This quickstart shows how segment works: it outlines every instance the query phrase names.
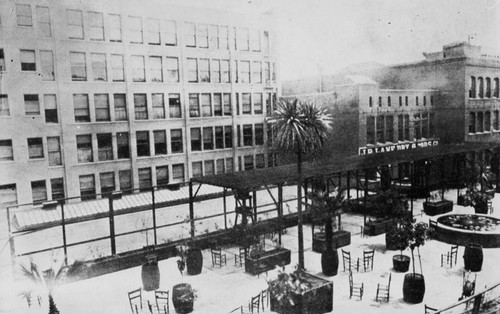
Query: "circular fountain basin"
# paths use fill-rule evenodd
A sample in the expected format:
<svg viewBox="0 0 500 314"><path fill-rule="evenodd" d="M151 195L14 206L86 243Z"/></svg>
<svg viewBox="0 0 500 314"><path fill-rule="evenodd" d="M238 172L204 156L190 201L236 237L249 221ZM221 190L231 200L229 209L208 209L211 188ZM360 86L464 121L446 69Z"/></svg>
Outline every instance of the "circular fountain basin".
<svg viewBox="0 0 500 314"><path fill-rule="evenodd" d="M437 225L435 228L435 234L434 236L437 240L451 244L464 246L469 243L473 242L481 245L485 248L496 248L500 247L500 219L488 215L478 214L448 214L440 216L437 220Z"/></svg>

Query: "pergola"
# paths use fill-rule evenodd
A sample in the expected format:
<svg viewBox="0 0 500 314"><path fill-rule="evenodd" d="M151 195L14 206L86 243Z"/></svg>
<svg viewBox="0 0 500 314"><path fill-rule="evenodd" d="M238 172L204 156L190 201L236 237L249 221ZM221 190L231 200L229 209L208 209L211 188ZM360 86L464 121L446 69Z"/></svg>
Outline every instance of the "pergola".
<svg viewBox="0 0 500 314"><path fill-rule="evenodd" d="M338 182L340 186L342 178L346 179L349 192L351 177L359 177L359 171L364 172L366 183L369 175L366 170L377 169L387 166L408 163L412 166L410 181L412 190L415 176L414 164L423 161L441 160L452 161L456 167L457 174L460 170L460 160L465 166L465 154L470 153L476 153L487 150L500 152L500 143L479 143L471 142L462 144L447 144L392 152L349 157L345 158L334 156L313 162L304 162L302 168L302 184L306 184L316 178L323 178L334 184L333 180L338 177ZM256 215L255 196L255 191L263 188L278 187L278 199L273 198L280 218L282 214L282 186L288 184L297 184L299 180L296 163L282 166L221 174L192 178L189 183L189 203L191 226L191 235L194 236L194 204L199 188L203 184L207 184L232 190L237 202L237 207L250 211L252 206L247 204L250 192L254 194L253 215ZM236 214L247 215L251 216L251 212L239 212L237 209ZM194 182L199 184L197 191L192 191ZM365 183L364 201L369 187ZM226 213L225 198L227 193L224 193L224 213ZM500 177L497 172L497 184ZM411 210L413 211L413 196Z"/></svg>

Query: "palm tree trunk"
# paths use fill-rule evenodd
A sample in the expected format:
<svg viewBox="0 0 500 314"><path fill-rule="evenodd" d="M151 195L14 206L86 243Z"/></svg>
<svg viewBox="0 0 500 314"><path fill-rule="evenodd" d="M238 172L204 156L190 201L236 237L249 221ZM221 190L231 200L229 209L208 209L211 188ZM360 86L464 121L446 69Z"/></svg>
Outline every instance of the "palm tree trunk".
<svg viewBox="0 0 500 314"><path fill-rule="evenodd" d="M329 251L333 250L333 229L332 224L333 220L331 216L328 216L325 221L325 238L326 250Z"/></svg>
<svg viewBox="0 0 500 314"><path fill-rule="evenodd" d="M304 260L303 232L302 211L302 158L301 147L299 141L297 141L298 150L297 153L298 161L297 165L298 173L297 195L298 199L298 207L297 205L298 219L298 265L299 269L305 269Z"/></svg>
<svg viewBox="0 0 500 314"><path fill-rule="evenodd" d="M53 298L52 293L49 293L48 297L49 299L49 314L58 314L60 313L56 306L56 305Z"/></svg>

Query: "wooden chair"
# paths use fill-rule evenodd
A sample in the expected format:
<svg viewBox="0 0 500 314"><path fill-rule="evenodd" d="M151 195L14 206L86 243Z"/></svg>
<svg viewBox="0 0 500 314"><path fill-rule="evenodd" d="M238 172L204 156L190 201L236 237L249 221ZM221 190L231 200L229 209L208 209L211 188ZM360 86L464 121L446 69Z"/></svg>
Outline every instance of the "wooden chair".
<svg viewBox="0 0 500 314"><path fill-rule="evenodd" d="M142 291L140 287L139 289L133 290L128 292L128 296L131 310L134 314L138 312L140 308L141 312L142 310Z"/></svg>
<svg viewBox="0 0 500 314"><path fill-rule="evenodd" d="M343 269L344 273L346 270L351 271L353 270L351 269L356 269L357 272L359 272L359 263L360 265L359 258L358 258L354 261L351 260L351 257L350 252L349 252L342 249L341 248L343 260Z"/></svg>
<svg viewBox="0 0 500 314"><path fill-rule="evenodd" d="M429 234L431 238L432 238L436 231L437 227L437 221L432 221L434 220L429 219L429 229L430 233Z"/></svg>
<svg viewBox="0 0 500 314"><path fill-rule="evenodd" d="M253 297L252 298L250 304L251 313L256 313L260 312L260 307L261 293L259 293L259 294Z"/></svg>
<svg viewBox="0 0 500 314"><path fill-rule="evenodd" d="M221 248L219 247L217 248L212 248L211 251L212 260L213 266L217 265L220 267L222 267L224 265L226 265L226 255L222 253Z"/></svg>
<svg viewBox="0 0 500 314"><path fill-rule="evenodd" d="M349 284L350 298L352 298L352 296L356 296L359 297L359 300L362 300L362 298L364 290L364 283L355 283L353 280L352 272L353 271L349 270Z"/></svg>
<svg viewBox="0 0 500 314"><path fill-rule="evenodd" d="M269 301L269 290L267 289L261 291L261 298L262 310L264 311L266 307L270 306L269 305L268 303Z"/></svg>
<svg viewBox="0 0 500 314"><path fill-rule="evenodd" d="M363 253L363 265L365 273L368 269L373 270L374 253L374 249L370 250L364 250Z"/></svg>
<svg viewBox="0 0 500 314"><path fill-rule="evenodd" d="M458 245L454 245L456 246L451 246L451 250L443 254L441 254L441 266L442 268L445 264L450 266L451 269L455 263L455 266L457 262L458 250ZM453 261L454 259L454 263Z"/></svg>
<svg viewBox="0 0 500 314"><path fill-rule="evenodd" d="M235 266L243 266L245 261L246 256L247 258L248 248L244 247L239 247L239 252L238 254L234 254L235 260Z"/></svg>
<svg viewBox="0 0 500 314"><path fill-rule="evenodd" d="M431 314L437 312L437 309L435 308L430 307L426 305L424 305L425 307L425 314Z"/></svg>
<svg viewBox="0 0 500 314"><path fill-rule="evenodd" d="M390 292L390 288L392 273L389 276L388 284L386 285L378 283L377 286L376 302L377 300L378 302L380 297L380 299L384 299L388 302L389 302Z"/></svg>
<svg viewBox="0 0 500 314"><path fill-rule="evenodd" d="M169 291L156 290L155 293L155 297L156 305L158 312L158 314L168 314L169 312Z"/></svg>
<svg viewBox="0 0 500 314"><path fill-rule="evenodd" d="M470 270L468 273L464 272L463 275L462 296L458 299L459 301L474 295L475 291L475 287L477 276L477 274L474 275L474 280L470 279L471 274ZM466 307L468 307L468 303L467 302Z"/></svg>

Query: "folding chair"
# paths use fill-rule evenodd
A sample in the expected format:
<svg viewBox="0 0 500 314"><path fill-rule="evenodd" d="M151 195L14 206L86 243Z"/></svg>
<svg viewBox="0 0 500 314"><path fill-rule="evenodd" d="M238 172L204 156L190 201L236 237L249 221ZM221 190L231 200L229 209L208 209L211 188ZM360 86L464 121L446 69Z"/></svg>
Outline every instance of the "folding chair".
<svg viewBox="0 0 500 314"><path fill-rule="evenodd" d="M451 249L447 253L441 254L441 267L446 264L448 265L448 263L451 269L453 265L454 264L455 264L455 266L457 262L458 250L458 245L454 245L456 246L451 246ZM454 259L454 263L453 263L453 257Z"/></svg>
<svg viewBox="0 0 500 314"><path fill-rule="evenodd" d="M168 314L169 312L169 291L156 290L155 293L155 297L156 305L158 312L158 314Z"/></svg>
<svg viewBox="0 0 500 314"><path fill-rule="evenodd" d="M221 248L219 247L217 248L212 248L211 251L212 260L213 266L217 265L220 267L222 267L224 265L226 265L226 255L222 253Z"/></svg>
<svg viewBox="0 0 500 314"><path fill-rule="evenodd" d="M141 288L128 292L129 301L132 313L134 314L138 314L142 312L143 306L142 292ZM148 302L148 307L151 313L152 313L152 308L150 304Z"/></svg>
<svg viewBox="0 0 500 314"><path fill-rule="evenodd" d="M240 247L239 249L239 253L238 254L234 254L235 260L235 266L243 266L245 261L246 256L247 258L248 248L244 247Z"/></svg>
<svg viewBox="0 0 500 314"><path fill-rule="evenodd" d="M377 286L376 302L377 301L379 301L379 298L383 299L385 298L387 302L389 302L390 292L390 288L392 273L389 276L388 284L386 285L378 283Z"/></svg>
<svg viewBox="0 0 500 314"><path fill-rule="evenodd" d="M253 313L260 312L260 307L261 293L259 293L259 294L253 297L252 297L250 305L251 312Z"/></svg>
<svg viewBox="0 0 500 314"><path fill-rule="evenodd" d="M368 269L373 270L374 253L374 249L370 250L364 250L363 253L363 263L364 271L366 272Z"/></svg>
<svg viewBox="0 0 500 314"><path fill-rule="evenodd" d="M268 308L269 296L269 290L267 289L261 291L261 298L262 310L264 311L267 306Z"/></svg>
<svg viewBox="0 0 500 314"><path fill-rule="evenodd" d="M349 252L342 249L343 265L344 272L347 270L351 271L353 268L356 269L357 272L359 272L359 264L360 264L359 259L358 257L354 263L351 259L351 257L350 252Z"/></svg>
<svg viewBox="0 0 500 314"><path fill-rule="evenodd" d="M354 283L353 279L352 272L353 271L349 270L349 279L350 297L351 299L353 295L359 297L359 300L362 300L362 298L364 290L364 283Z"/></svg>
<svg viewBox="0 0 500 314"><path fill-rule="evenodd" d="M437 309L435 308L430 307L426 305L424 305L425 307L425 314L431 314L437 312Z"/></svg>

